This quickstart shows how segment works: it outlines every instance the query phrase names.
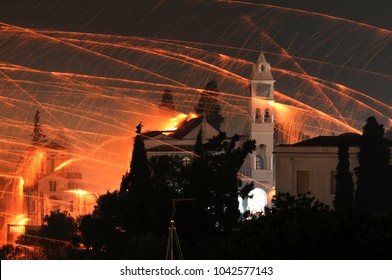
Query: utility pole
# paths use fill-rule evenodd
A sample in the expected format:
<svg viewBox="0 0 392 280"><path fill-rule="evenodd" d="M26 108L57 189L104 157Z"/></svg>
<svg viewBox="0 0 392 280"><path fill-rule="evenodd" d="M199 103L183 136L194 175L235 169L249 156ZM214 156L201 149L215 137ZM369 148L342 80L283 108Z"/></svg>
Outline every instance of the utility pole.
<svg viewBox="0 0 392 280"><path fill-rule="evenodd" d="M183 260L183 255L181 247L176 229L174 220L174 216L176 211L176 202L186 202L193 201L196 199L190 198L186 199L172 199L173 210L170 222L169 230L167 247L166 256L166 260L174 260L175 258L175 250L177 251L178 259Z"/></svg>

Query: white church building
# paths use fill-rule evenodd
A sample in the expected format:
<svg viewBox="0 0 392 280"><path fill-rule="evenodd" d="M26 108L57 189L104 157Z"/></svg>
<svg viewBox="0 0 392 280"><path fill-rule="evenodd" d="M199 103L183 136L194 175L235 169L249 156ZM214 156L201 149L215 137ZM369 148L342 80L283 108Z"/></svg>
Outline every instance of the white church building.
<svg viewBox="0 0 392 280"><path fill-rule="evenodd" d="M272 196L275 194L274 163L274 121L275 117L274 104L274 80L272 76L270 64L267 61L262 51L253 67L253 71L250 80L250 92L248 96L250 97L249 112L249 131L244 135L239 136L243 140L251 139L256 140L256 150L246 158L239 175L244 184L253 180L255 188L250 194L250 198L243 200L240 197L240 210L243 212L249 210L252 212L259 212L263 209L265 205L271 203ZM171 132L163 131L152 131L143 133L146 137L144 141L148 157L163 155L176 155L182 158L184 165L190 164L198 132L201 128L203 141L207 141L220 132L211 125L201 116L182 123L177 130Z"/></svg>

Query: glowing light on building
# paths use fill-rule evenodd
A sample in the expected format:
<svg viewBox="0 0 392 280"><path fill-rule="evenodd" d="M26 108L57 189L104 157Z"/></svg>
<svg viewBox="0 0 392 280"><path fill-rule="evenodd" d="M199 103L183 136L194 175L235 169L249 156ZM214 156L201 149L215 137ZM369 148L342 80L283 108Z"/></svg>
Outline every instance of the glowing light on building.
<svg viewBox="0 0 392 280"><path fill-rule="evenodd" d="M12 224L15 225L26 225L28 223L29 219L30 218L27 218L25 214L21 214L17 216L13 219L13 220Z"/></svg>
<svg viewBox="0 0 392 280"><path fill-rule="evenodd" d="M69 190L65 192L67 192L75 194L81 196L89 194L91 194L87 191L79 189L74 189L76 190Z"/></svg>
<svg viewBox="0 0 392 280"><path fill-rule="evenodd" d="M164 131L166 131L170 133L169 131L173 131L177 130L178 126L184 121L188 121L194 118L198 117L199 116L195 113L191 113L187 114L182 113L170 119L168 123L164 129Z"/></svg>
<svg viewBox="0 0 392 280"><path fill-rule="evenodd" d="M76 159L70 159L66 161L61 164L54 169L55 172L60 170L65 167L69 165L69 164L74 162L78 160Z"/></svg>

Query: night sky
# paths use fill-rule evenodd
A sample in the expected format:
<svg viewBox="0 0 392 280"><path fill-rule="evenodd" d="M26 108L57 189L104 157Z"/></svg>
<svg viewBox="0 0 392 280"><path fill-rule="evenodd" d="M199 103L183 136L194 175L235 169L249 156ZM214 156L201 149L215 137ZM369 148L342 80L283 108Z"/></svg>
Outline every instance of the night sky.
<svg viewBox="0 0 392 280"><path fill-rule="evenodd" d="M105 0L96 1L76 0L65 1L35 0L0 1L0 21L6 23L22 27L118 35L171 39L256 49L261 49L260 32L265 32L292 55L329 62L375 72L389 76L387 83L376 86L371 86L366 90L390 105L392 98L386 98L386 94L390 93L392 69L391 65L392 41L392 3L387 0L363 1L348 0L316 1L231 1L161 0L151 1ZM327 73L327 78L356 87L355 82L363 82L358 78L353 80L349 77L343 77ZM322 20L323 16L336 16L336 19ZM283 10L287 7L298 10ZM368 42L374 42L373 46L368 46ZM345 22L346 19L354 22ZM268 42L265 50L268 51ZM322 15L307 13L318 13Z"/></svg>
<svg viewBox="0 0 392 280"><path fill-rule="evenodd" d="M12 166L0 165L0 171L14 172L20 156L13 151L28 147L33 116L36 110L40 110L45 131L50 137L57 137L59 128L67 131L77 157L90 168L92 161L104 169L112 168L110 182L102 180L103 190L116 186L128 167L135 127L142 119L146 129L161 129L171 116L155 113L165 87L173 90L178 111L188 113L192 111L206 82L213 78L217 79L222 96L221 104L226 121L223 129L240 128L249 115L246 109L251 63L255 61L262 48L272 66L276 92L275 96L281 115L280 122L287 122L287 129L297 132L301 131L312 136L337 134L349 131L360 133L367 117L373 115L387 127L392 127L392 5L390 0L273 1L177 0L136 1L122 0L64 0L0 0L0 99L2 110L0 121L1 130L0 159ZM99 170L90 171L92 181L105 172Z"/></svg>

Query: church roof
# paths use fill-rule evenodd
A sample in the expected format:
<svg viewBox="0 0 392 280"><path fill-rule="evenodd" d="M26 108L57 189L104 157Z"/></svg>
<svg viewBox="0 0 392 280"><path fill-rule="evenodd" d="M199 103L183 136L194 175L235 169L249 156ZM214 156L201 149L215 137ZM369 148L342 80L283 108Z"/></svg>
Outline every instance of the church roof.
<svg viewBox="0 0 392 280"><path fill-rule="evenodd" d="M175 130L172 136L172 137L177 139L181 139L191 132L192 131L203 122L203 117L199 117L186 121L182 122L177 130Z"/></svg>
<svg viewBox="0 0 392 280"><path fill-rule="evenodd" d="M148 137L149 138L153 138L157 136L162 134L165 131L148 131L144 133L141 134Z"/></svg>
<svg viewBox="0 0 392 280"><path fill-rule="evenodd" d="M209 125L207 121L205 121L203 116L195 118L189 120L183 121L176 130L173 131L151 131L141 134L147 136L147 138L155 138L160 135L161 135L165 132L171 133L167 134L167 138L175 139L180 140L178 139L183 139L192 132L200 126L203 128L203 132L206 128L207 130L207 125L211 127L213 126ZM198 130L196 133L197 134Z"/></svg>
<svg viewBox="0 0 392 280"><path fill-rule="evenodd" d="M266 58L265 57L264 52L262 51L259 56L258 58L258 62L267 62Z"/></svg>
<svg viewBox="0 0 392 280"><path fill-rule="evenodd" d="M350 146L359 146L361 141L361 135L360 135L356 133L346 133L336 136L320 136L302 141L294 144L286 145L279 145L282 146L307 147L313 146L314 147L320 146L319 147L325 146L324 147L330 146L328 147L338 146L341 139L344 138L347 140L347 144ZM387 139L385 139L386 143L388 146L392 146L392 141Z"/></svg>
<svg viewBox="0 0 392 280"><path fill-rule="evenodd" d="M251 80L267 80L269 81L274 80L272 76L270 64L268 63L266 59L263 51L262 51L259 56L257 61L254 65L253 63L253 70L251 78ZM264 71L260 71L260 65L264 65L262 66L266 68L265 69Z"/></svg>

